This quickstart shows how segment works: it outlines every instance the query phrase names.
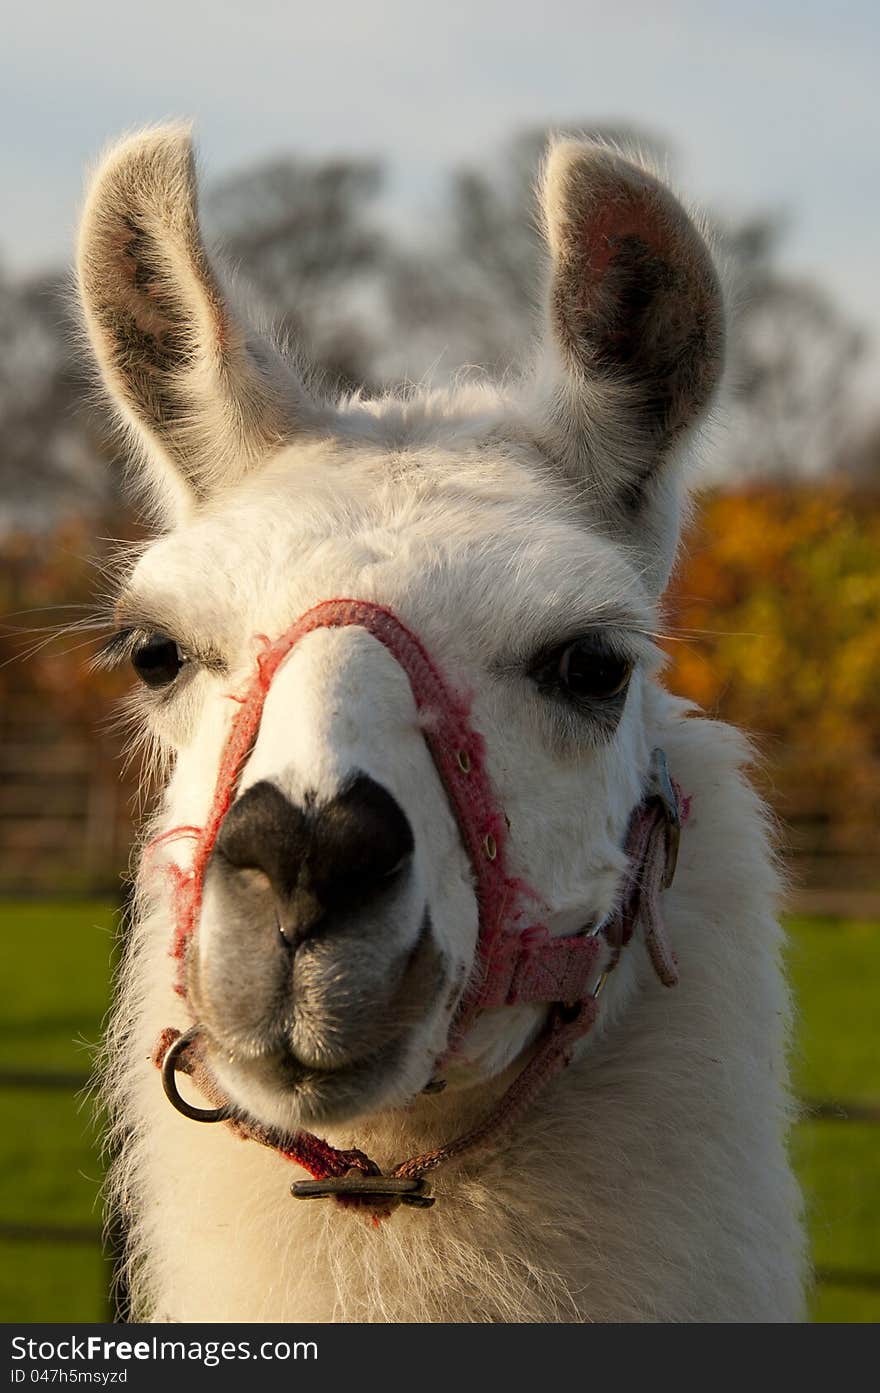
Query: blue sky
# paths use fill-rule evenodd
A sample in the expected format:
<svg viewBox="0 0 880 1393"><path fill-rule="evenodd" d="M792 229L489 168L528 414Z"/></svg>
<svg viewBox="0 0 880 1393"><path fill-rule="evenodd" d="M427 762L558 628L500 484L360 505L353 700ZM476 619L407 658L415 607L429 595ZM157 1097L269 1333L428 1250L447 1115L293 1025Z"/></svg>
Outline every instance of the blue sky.
<svg viewBox="0 0 880 1393"><path fill-rule="evenodd" d="M101 0L7 6L0 63L3 211L0 221L0 257L12 268L37 269L69 257L84 167L114 134L171 116L193 116L206 174L215 176L255 158L290 149L313 155L349 151L387 156L403 203L431 206L445 169L464 161L488 161L516 127L577 117L638 123L667 137L678 152L677 175L688 193L729 211L767 208L788 218L787 264L823 282L851 316L880 341L880 279L876 271L880 198L880 6L867 0L831 4L805 0L705 0L637 0L435 3L413 0L304 4L299 0L152 0L148 5L122 6Z"/></svg>

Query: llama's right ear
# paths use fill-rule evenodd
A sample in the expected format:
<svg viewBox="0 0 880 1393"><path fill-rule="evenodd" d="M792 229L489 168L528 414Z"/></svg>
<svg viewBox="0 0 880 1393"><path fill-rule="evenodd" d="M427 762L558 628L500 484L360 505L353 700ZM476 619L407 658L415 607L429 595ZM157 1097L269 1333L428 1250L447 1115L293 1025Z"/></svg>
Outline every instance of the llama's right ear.
<svg viewBox="0 0 880 1393"><path fill-rule="evenodd" d="M172 126L145 131L114 146L100 164L89 188L80 227L77 265L79 290L89 336L109 393L146 454L149 479L164 509L180 516L244 474L299 429L309 408L299 381L267 343L245 333L230 312L211 267L200 237L193 153L188 128Z"/></svg>
<svg viewBox="0 0 880 1393"><path fill-rule="evenodd" d="M722 290L712 254L697 225L665 185L646 168L599 144L564 140L553 147L547 160L543 190L543 214L551 262L548 302L548 329L539 371L539 436L553 462L573 484L588 516L631 548L647 580L659 593L672 566L682 514L684 444L706 411L721 375L724 347L724 307Z"/></svg>

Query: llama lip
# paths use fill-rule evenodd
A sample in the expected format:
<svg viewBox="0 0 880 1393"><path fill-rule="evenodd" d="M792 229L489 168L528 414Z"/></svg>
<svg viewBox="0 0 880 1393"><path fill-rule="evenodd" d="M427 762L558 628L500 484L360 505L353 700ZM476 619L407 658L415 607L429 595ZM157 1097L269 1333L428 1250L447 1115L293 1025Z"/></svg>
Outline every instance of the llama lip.
<svg viewBox="0 0 880 1393"><path fill-rule="evenodd" d="M235 1055L209 1034L206 1041L209 1066L229 1098L235 1112L267 1124L291 1130L306 1126L353 1119L387 1102L393 1092L400 1062L406 1051L411 1028L405 1027L373 1053L340 1067L321 1069L307 1066L286 1046L255 1057Z"/></svg>
<svg viewBox="0 0 880 1393"><path fill-rule="evenodd" d="M251 1116L297 1126L347 1119L372 1106L375 1099L384 1092L405 1049L408 1031L403 1031L374 1054L339 1069L317 1069L305 1066L289 1048L245 1063L218 1058L214 1066L237 1110Z"/></svg>
<svg viewBox="0 0 880 1393"><path fill-rule="evenodd" d="M307 1066L325 1073L381 1053L388 1044L400 1038L432 1008L445 984L444 959L437 949L428 908L424 908L417 942L391 965L385 965L380 989L340 992L339 953L332 942L317 940L302 947L296 955L288 1039L292 1054Z"/></svg>
<svg viewBox="0 0 880 1393"><path fill-rule="evenodd" d="M357 982L357 973L347 973L338 940L317 938L296 950L291 967L288 953L278 954L287 967L284 984L268 1004L260 991L257 1002L243 1002L230 991L220 1003L206 990L203 965L194 957L189 975L189 995L197 1015L205 1023L210 1061L234 1105L256 1117L278 1119L279 1111L295 1125L351 1116L393 1091L411 1035L448 987L445 959L437 947L430 914L425 907L416 943L395 962L383 957L384 982L374 975L371 991ZM245 1031L240 1027L245 1020L255 1022Z"/></svg>

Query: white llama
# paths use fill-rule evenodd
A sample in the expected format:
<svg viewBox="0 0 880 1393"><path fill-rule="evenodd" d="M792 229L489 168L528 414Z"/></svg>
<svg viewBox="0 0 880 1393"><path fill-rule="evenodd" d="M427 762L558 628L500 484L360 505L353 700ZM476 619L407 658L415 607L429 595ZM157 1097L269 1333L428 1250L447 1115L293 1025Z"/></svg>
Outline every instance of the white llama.
<svg viewBox="0 0 880 1393"><path fill-rule="evenodd" d="M137 914L109 1042L106 1085L122 1148L111 1190L128 1223L134 1312L138 1319L208 1321L794 1321L802 1316L804 1261L798 1194L786 1157L788 1000L779 961L778 887L763 809L742 772L749 750L734 731L699 716L657 683L659 604L677 550L687 454L719 381L725 310L706 241L669 191L647 169L595 144L557 143L547 161L541 202L549 254L546 327L533 369L518 385L332 403L231 313L200 241L190 137L177 127L146 131L109 151L90 186L79 239L79 286L91 343L165 530L138 555L120 595L108 659L130 659L142 683L145 722L173 761L163 803L141 863ZM169 1105L150 1057L165 1058L169 1095L217 1112L218 1126L200 1125ZM291 1198L291 1183L307 1176L331 1178L343 1197ZM675 813L687 815L673 883Z"/></svg>

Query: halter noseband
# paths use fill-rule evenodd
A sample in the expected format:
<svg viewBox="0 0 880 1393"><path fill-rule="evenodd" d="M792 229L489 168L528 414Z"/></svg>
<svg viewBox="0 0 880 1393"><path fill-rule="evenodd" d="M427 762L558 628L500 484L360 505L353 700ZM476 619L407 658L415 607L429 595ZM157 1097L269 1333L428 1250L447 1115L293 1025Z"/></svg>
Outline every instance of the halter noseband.
<svg viewBox="0 0 880 1393"><path fill-rule="evenodd" d="M387 608L366 600L332 599L311 608L274 642L266 641L238 704L224 747L211 806L203 827L170 828L157 842L188 834L196 840L190 869L173 866L175 931L172 952L178 963L176 991L186 1000L185 958L197 929L207 866L223 820L235 798L243 769L256 741L269 688L282 663L304 636L318 629L358 626L382 643L406 673L416 705L421 730L453 812L473 872L479 915L476 961L451 1028L443 1064L456 1053L477 1015L484 1009L528 1002L550 1007L547 1023L528 1061L488 1116L468 1133L440 1147L398 1164L387 1175L362 1151L337 1149L307 1132L288 1134L254 1121L230 1106L208 1068L198 1024L183 1032L164 1030L153 1053L171 1103L194 1121L224 1121L240 1136L260 1142L305 1168L314 1179L293 1183L292 1194L301 1198L332 1196L342 1203L364 1205L381 1217L399 1203L423 1207L433 1204L423 1177L442 1163L489 1140L522 1112L545 1082L569 1062L576 1042L594 1026L600 991L637 927L642 928L653 966L665 986L677 982L676 962L666 940L658 898L674 875L681 824L689 810L669 776L662 750L653 750L646 794L631 816L626 839L628 867L617 908L608 920L565 938L551 937L544 924L527 924L524 902L536 898L525 884L507 874L506 862L507 823L488 778L483 738L471 727L466 703L446 683L419 639ZM187 1104L177 1089L176 1072L189 1073L199 1089L215 1106L208 1110ZM597 974L603 947L607 958Z"/></svg>

